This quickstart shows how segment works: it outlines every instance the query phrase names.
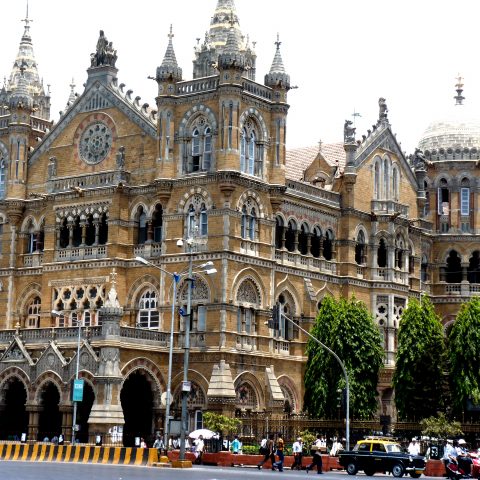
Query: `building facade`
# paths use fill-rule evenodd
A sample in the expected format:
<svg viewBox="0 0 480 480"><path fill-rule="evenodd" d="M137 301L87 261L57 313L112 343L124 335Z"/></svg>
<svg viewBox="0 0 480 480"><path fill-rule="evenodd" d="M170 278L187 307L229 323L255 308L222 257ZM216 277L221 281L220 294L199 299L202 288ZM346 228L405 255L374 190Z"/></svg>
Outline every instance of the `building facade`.
<svg viewBox="0 0 480 480"><path fill-rule="evenodd" d="M411 298L428 292L447 325L466 299L478 292L480 251L476 249L478 224L477 188L480 130L465 131L458 122L432 124L414 155L405 156L392 132L385 100L380 98L378 120L360 141L349 121L344 125L344 142L286 152L286 129L290 78L284 67L277 39L271 70L260 83L255 78L255 51L242 36L233 0L218 0L205 41L196 47L192 80L185 80L175 57L171 31L162 64L157 69L158 94L154 110L121 83L116 66L117 52L102 30L92 56L83 94L69 97L67 107L55 125L49 119L50 97L40 84L27 20L10 79L0 92L0 412L3 438L24 432L34 439L63 432L68 438L72 429L72 383L77 371L86 384L78 415L80 440L95 432L123 432L125 443L163 428L168 371L169 335L173 310L172 415L178 418L186 331L190 331L189 401L190 429L200 426L204 409L231 414L244 411L277 413L302 411L306 339L295 325L310 329L323 296L355 296L369 306L382 332L386 357L379 384L379 414L394 415L391 378L395 362L396 337L400 316ZM276 302L293 322L281 322L275 331L266 323ZM210 277L197 268L190 283L183 272L210 261L218 272ZM186 312L191 282L191 317L179 316L177 306ZM464 106L460 79L457 94L458 110ZM173 272L181 272L180 281L173 290ZM142 256L152 267L134 259Z"/></svg>

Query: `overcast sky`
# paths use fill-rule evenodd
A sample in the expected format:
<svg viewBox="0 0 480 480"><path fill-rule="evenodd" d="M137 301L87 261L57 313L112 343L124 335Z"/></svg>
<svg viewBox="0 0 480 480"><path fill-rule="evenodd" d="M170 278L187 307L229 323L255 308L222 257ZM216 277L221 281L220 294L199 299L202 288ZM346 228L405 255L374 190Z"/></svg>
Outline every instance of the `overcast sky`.
<svg viewBox="0 0 480 480"><path fill-rule="evenodd" d="M460 72L464 78L466 103L478 110L480 94L480 74L477 0L332 0L235 0L242 32L256 42L257 64L257 82L262 83L273 59L277 31L280 35L283 61L292 83L299 87L289 92L290 111L288 116L287 147L316 145L320 139L324 142L343 141L343 123L355 110L363 116L357 120L357 139L376 121L378 114L378 97L386 97L390 121L403 150L411 153L428 124L452 110L456 75ZM71 79L75 79L77 93L82 93L91 54L95 49L99 32L101 28L118 53L119 80L153 107L157 84L148 78L162 61L168 40L169 25L173 24L175 53L185 79L192 79L193 48L197 37L203 39L216 5L217 0L188 0L168 2L164 0L81 0L30 0L31 33L40 75L51 86L52 116L57 121L59 110L63 110L69 95ZM15 0L2 9L2 46L0 50L0 76L9 76L23 30L21 19L25 17L26 0Z"/></svg>

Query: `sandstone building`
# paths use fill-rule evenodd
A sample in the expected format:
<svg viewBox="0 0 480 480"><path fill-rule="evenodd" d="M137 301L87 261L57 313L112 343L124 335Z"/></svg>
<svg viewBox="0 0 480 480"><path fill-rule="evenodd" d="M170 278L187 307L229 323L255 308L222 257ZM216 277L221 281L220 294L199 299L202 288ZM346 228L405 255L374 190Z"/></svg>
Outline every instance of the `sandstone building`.
<svg viewBox="0 0 480 480"><path fill-rule="evenodd" d="M305 338L294 324L310 327L324 295L355 296L370 306L383 335L386 355L379 388L379 413L393 415L391 380L399 319L410 298L429 293L447 326L462 303L480 290L477 192L480 133L478 124L467 124L460 118L433 123L418 146L424 151L406 157L392 132L385 99L379 99L379 118L362 140L356 140L352 125L345 123L343 143L285 151L289 82L277 40L270 71L261 82L256 77L256 54L241 32L233 0L218 0L205 41L196 47L192 81L183 79L170 34L163 62L157 69L158 95L153 109L123 84L116 68L117 53L102 31L90 59L85 90L77 97L72 94L58 123L50 122L50 97L38 77L28 19L10 77L0 92L0 405L1 437L27 432L31 439L62 432L69 438L72 427L71 384L78 366L86 385L78 413L79 439L123 425L125 440L137 435L148 436L163 427L165 407L160 398L167 389L169 337L172 306L186 309L189 283L183 273L173 298L173 273L211 261L218 274L194 273L190 323L189 413L191 429L202 424L202 410L282 412L286 407L295 412L302 411ZM175 307L172 390L174 416L178 417L186 323ZM276 301L296 324L281 322L277 332L265 324ZM464 99L459 79L455 109L461 118ZM193 246L178 247L178 239L193 239ZM161 269L142 264L134 259L141 256ZM80 347L77 353L78 322L82 325ZM112 308L117 298L122 308Z"/></svg>

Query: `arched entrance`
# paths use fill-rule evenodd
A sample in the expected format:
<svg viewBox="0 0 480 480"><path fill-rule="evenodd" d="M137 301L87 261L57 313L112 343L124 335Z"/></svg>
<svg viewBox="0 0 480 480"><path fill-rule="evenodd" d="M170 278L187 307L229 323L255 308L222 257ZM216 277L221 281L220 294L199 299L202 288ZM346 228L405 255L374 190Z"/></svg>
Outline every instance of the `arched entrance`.
<svg viewBox="0 0 480 480"><path fill-rule="evenodd" d="M123 440L124 446L134 446L135 437L142 437L151 445L151 442L148 442L151 438L153 433L153 395L151 386L146 377L141 372L133 372L124 383L120 396L125 422L123 430Z"/></svg>
<svg viewBox="0 0 480 480"><path fill-rule="evenodd" d="M76 422L79 426L79 430L76 434L76 439L81 443L87 443L89 440L89 426L88 421L89 417L95 397L94 392L90 384L85 382L84 387L83 394L83 398L82 402L79 402L77 408L77 422Z"/></svg>
<svg viewBox="0 0 480 480"><path fill-rule="evenodd" d="M46 437L51 438L56 435L58 436L61 432L61 422L62 418L59 409L60 394L56 386L52 382L48 382L43 388L40 394L40 403L41 407L39 418L39 427L38 440L42 440Z"/></svg>
<svg viewBox="0 0 480 480"><path fill-rule="evenodd" d="M27 398L27 393L24 384L17 378L12 378L4 387L4 398L3 409L0 416L0 440L16 440L21 438L21 434L27 432L28 422L28 415L25 406Z"/></svg>

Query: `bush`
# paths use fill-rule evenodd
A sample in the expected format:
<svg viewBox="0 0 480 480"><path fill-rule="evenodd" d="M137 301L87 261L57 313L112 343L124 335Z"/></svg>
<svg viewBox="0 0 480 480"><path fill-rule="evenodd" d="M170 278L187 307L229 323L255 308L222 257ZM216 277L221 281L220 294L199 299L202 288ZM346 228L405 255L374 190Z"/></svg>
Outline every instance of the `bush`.
<svg viewBox="0 0 480 480"><path fill-rule="evenodd" d="M248 455L260 454L259 453L259 445L244 445L242 448L242 453Z"/></svg>

